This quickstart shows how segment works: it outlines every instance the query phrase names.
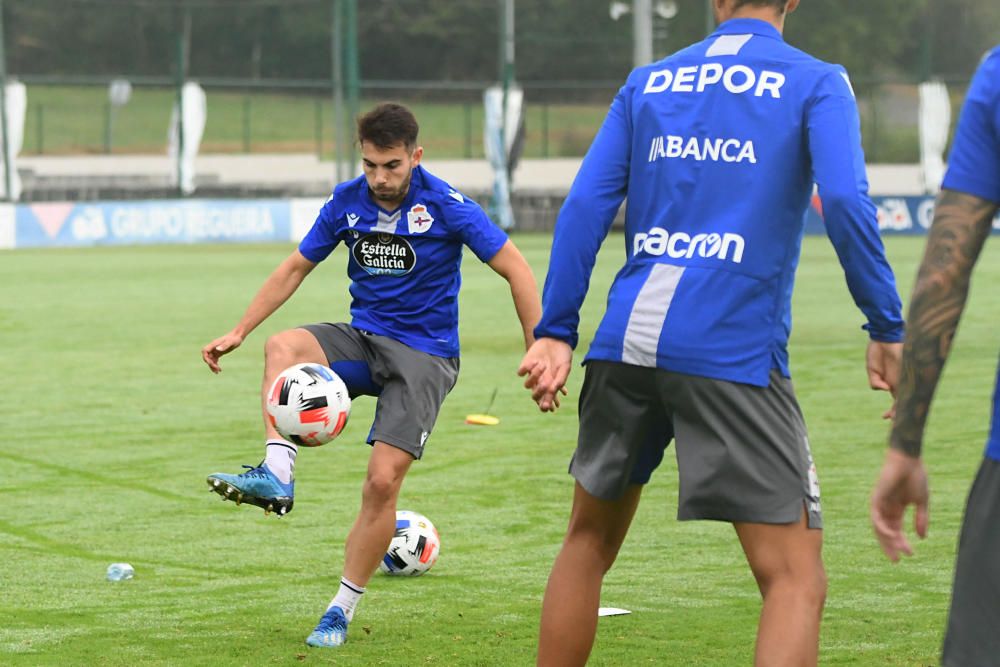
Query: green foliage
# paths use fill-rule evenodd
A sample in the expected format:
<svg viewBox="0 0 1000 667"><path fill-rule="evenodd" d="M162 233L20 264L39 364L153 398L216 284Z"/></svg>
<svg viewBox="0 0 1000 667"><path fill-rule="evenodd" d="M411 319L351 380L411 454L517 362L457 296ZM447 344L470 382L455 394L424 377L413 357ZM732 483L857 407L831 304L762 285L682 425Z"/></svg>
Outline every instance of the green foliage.
<svg viewBox="0 0 1000 667"><path fill-rule="evenodd" d="M497 4L492 2L456 2L452 0L396 0L392 2L368 3L359 11L358 24L360 59L363 77L402 81L409 80L438 79L448 81L467 79L492 80L498 77L498 19Z"/></svg>
<svg viewBox="0 0 1000 667"><path fill-rule="evenodd" d="M9 71L19 75L170 77L175 71L178 35L182 30L185 5L191 18L190 73L195 78L211 77L330 80L331 67L332 0L286 0L282 2L159 1L147 0L5 0ZM950 77L967 77L983 52L997 41L1000 13L996 4L979 0L836 0L805 0L787 22L788 41L822 58L844 64L857 78L879 76L916 77L927 73ZM358 0L357 30L362 80L490 82L499 78L499 3L495 0ZM632 67L632 20L629 14L614 22L609 15L609 0L540 0L515 3L517 76L524 81L620 81ZM679 12L672 20L654 19L654 51L657 58L705 37L708 20L705 0L678 0ZM559 100L558 90L549 90L553 102Z"/></svg>
<svg viewBox="0 0 1000 667"><path fill-rule="evenodd" d="M857 78L876 77L887 74L912 76L917 73L912 65L919 54L913 53L914 33L920 35L923 0L881 0L874 2L863 0L843 0L839 2L825 2L821 0L804 0L798 9L788 17L786 25L786 39L792 44L819 58L844 65Z"/></svg>
<svg viewBox="0 0 1000 667"><path fill-rule="evenodd" d="M99 2L92 0L6 0L5 13L9 72L27 79L30 87L25 153L162 152L174 91L165 87L174 76L186 5L190 16L189 75L206 83L210 105L202 152L311 152L331 157L333 116L330 90L332 9L331 0L298 0L286 2ZM969 0L938 2L899 0L826 2L807 0L787 20L786 37L791 44L849 69L859 94L866 152L874 162L915 162L917 157L915 87L911 99L883 105L888 81L912 83L932 75L944 77L952 88L964 86L984 50L992 45L1000 28L1000 7ZM357 29L363 96L370 101L393 99L421 108L425 142L440 158L482 157L482 88L499 77L499 5L493 0L367 0L360 4ZM525 87L527 108L526 157L579 157L585 153L608 104L632 65L631 16L610 20L607 0L550 0L516 4L516 75ZM654 55L658 58L705 37L706 3L685 0L674 20L654 19ZM111 76L129 76L138 84L132 102L115 114L108 110L104 82ZM100 83L99 88L39 86L41 76ZM247 82L247 88L234 87L234 80ZM265 79L269 88L254 87Z"/></svg>
<svg viewBox="0 0 1000 667"><path fill-rule="evenodd" d="M280 521L252 508L220 503L203 482L206 473L257 463L261 455L258 394L263 342L270 333L305 322L348 317L342 250L312 274L296 295L223 363L223 375L213 377L199 359L199 347L231 326L270 269L292 249L288 244L5 251L0 266L0 346L4 351L3 424L0 553L6 568L0 592L0 661L7 665L244 665L283 664L513 666L532 665L542 591L566 524L573 485L565 469L574 445L581 369L574 367L564 408L555 415L539 415L513 372L522 354L519 329L502 280L471 257L465 262L462 300L463 374L444 407L425 454L403 486L401 505L431 516L443 536L441 557L431 574L415 579L373 578L345 647L332 653L306 649L303 641L334 592L342 563L343 541L357 510L369 450L362 443L373 417L373 401L360 398L341 440L300 454L295 512ZM988 245L933 414L926 452L934 492L931 536L909 561L892 567L880 554L868 525L867 497L884 449L886 395L868 391L863 367L864 335L828 241L812 236L805 240L794 305L792 368L822 480L829 595L823 628L822 665L928 665L936 663L948 601L954 549L963 500L981 453L988 421L995 337L997 248ZM649 486L617 564L606 579L602 603L632 609L630 616L602 619L591 665L750 665L759 605L758 593L731 528L715 522L675 522L676 466L669 455ZM612 234L602 251L582 320L582 340L589 340L621 256L622 236ZM886 243L906 295L924 239L895 237ZM550 238L520 234L514 238L542 279ZM467 427L463 415L481 411L496 387L499 427ZM116 584L103 581L105 566L117 560L134 564L136 579Z"/></svg>

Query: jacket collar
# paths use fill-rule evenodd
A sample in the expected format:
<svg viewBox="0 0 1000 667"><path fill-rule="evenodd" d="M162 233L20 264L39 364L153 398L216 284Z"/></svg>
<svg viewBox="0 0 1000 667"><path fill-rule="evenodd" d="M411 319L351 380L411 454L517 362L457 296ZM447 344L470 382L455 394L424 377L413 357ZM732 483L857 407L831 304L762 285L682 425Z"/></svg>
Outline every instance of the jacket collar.
<svg viewBox="0 0 1000 667"><path fill-rule="evenodd" d="M781 33L770 23L759 19L747 18L733 18L719 25L712 35L751 34L773 38L784 41Z"/></svg>

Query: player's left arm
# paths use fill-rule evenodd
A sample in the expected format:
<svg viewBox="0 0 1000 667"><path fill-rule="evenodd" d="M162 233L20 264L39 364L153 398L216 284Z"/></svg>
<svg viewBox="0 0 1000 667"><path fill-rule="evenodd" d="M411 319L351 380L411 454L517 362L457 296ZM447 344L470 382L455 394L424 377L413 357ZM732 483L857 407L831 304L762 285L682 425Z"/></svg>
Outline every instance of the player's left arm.
<svg viewBox="0 0 1000 667"><path fill-rule="evenodd" d="M856 103L846 73L839 70L829 70L820 80L808 103L807 114L809 150L813 166L813 174L823 206L823 213L826 230L841 263L849 290L856 304L866 317L870 340L866 356L866 368L871 388L893 392L898 380L904 326L900 300L879 232L875 207L869 198L864 156L861 145L860 124Z"/></svg>
<svg viewBox="0 0 1000 667"><path fill-rule="evenodd" d="M541 305L536 281L530 266L514 243L509 238L494 256L486 264L508 282L516 312L522 328L526 350L534 343L533 330L541 317Z"/></svg>

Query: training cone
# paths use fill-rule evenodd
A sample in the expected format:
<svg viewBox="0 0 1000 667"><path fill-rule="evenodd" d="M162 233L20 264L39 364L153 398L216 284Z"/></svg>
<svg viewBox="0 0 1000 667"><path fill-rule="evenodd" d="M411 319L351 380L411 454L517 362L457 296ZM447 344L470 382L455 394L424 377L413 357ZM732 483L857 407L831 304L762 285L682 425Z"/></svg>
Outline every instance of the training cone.
<svg viewBox="0 0 1000 667"><path fill-rule="evenodd" d="M475 425L484 425L489 426L498 425L500 421L498 417L486 414L471 414L466 417L465 423Z"/></svg>

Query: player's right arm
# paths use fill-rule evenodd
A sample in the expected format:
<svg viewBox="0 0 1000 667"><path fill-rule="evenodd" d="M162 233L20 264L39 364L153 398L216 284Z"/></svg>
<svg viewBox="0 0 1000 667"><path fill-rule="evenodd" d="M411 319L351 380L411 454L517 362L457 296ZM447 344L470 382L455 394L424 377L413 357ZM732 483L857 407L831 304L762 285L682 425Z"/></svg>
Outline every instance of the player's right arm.
<svg viewBox="0 0 1000 667"><path fill-rule="evenodd" d="M967 300L973 267L992 228L992 222L997 210L997 204L972 195L945 189L938 198L925 252L911 298L908 316L908 331L904 348L901 378L897 394L896 414L889 442L891 448L911 457L921 456L923 434L929 407Z"/></svg>
<svg viewBox="0 0 1000 667"><path fill-rule="evenodd" d="M526 377L525 384L542 411L553 411L559 404L558 398L568 377L573 350L578 342L579 311L586 295L597 254L626 195L631 154L630 86L626 84L616 96L603 123L585 157L558 216L555 228L549 266L543 290L541 320L534 330L535 342L528 351L518 370L518 375Z"/></svg>
<svg viewBox="0 0 1000 667"><path fill-rule="evenodd" d="M338 244L338 215L335 209L335 195L331 195L320 210L316 220L299 245L272 273L265 281L251 302L240 321L231 331L207 344L202 350L203 360L215 374L221 372L219 361L220 357L236 349L253 330L283 304L297 289L307 275L322 261L327 257Z"/></svg>
<svg viewBox="0 0 1000 667"><path fill-rule="evenodd" d="M265 281L250 303L246 311L238 323L231 331L207 344L202 350L202 358L214 373L221 373L220 357L236 349L253 330L283 304L297 289L308 274L314 269L317 264L305 258L297 248L280 264Z"/></svg>
<svg viewBox="0 0 1000 667"><path fill-rule="evenodd" d="M545 280L542 299L543 313L535 332L535 338L549 337L562 340L575 349L578 339L579 311L586 295L597 254L626 195L631 153L631 123L628 98L631 89L627 85L617 94L602 125L584 158L556 221L548 271Z"/></svg>
<svg viewBox="0 0 1000 667"><path fill-rule="evenodd" d="M902 370L896 396L895 417L889 440L890 447L872 495L871 516L874 531L884 553L893 561L897 561L901 554L912 555L912 550L902 530L904 513L908 505L915 505L915 531L921 538L926 535L929 519L929 490L926 472L921 457L924 430L930 406L967 299L972 270L991 228L998 207L995 203L960 192L943 189L938 199L926 249L911 299L906 340L902 357Z"/></svg>
<svg viewBox="0 0 1000 667"><path fill-rule="evenodd" d="M946 174L911 299L894 422L885 461L873 491L870 511L874 531L884 553L893 561L913 552L903 530L903 517L908 505L915 505L915 533L924 538L929 524L929 490L927 476L921 457L925 427L932 400L967 300L971 275L1000 204L1000 87L994 83L1000 70L1000 48L986 58L969 88L952 146Z"/></svg>

